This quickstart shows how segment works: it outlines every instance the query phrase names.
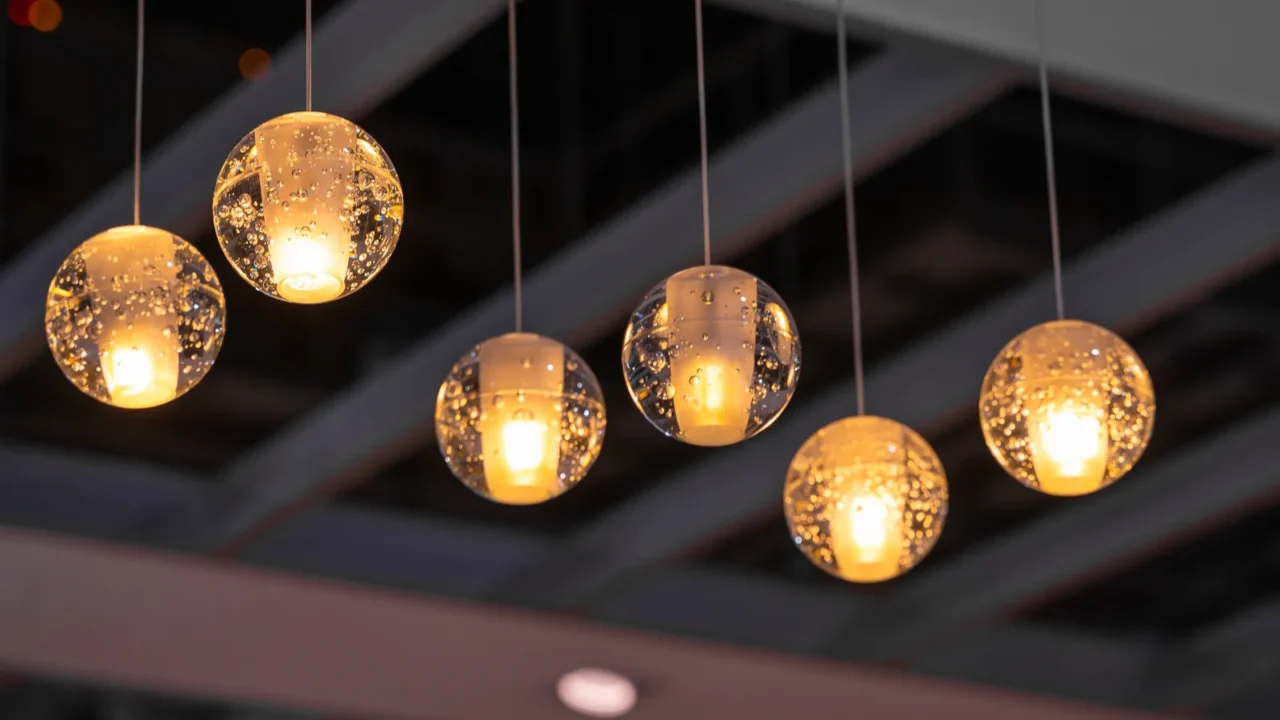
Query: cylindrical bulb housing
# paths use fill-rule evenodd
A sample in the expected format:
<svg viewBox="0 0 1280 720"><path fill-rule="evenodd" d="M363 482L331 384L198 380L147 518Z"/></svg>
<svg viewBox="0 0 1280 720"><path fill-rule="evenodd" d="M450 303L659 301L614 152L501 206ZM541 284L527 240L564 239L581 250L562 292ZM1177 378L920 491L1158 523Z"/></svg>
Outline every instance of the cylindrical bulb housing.
<svg viewBox="0 0 1280 720"><path fill-rule="evenodd" d="M734 268L711 265L678 272L650 292L633 315L624 338L622 360L630 394L645 417L664 434L694 445L719 446L735 443L763 431L782 413L794 390L800 367L800 347L794 321L778 294L756 277Z"/></svg>
<svg viewBox="0 0 1280 720"><path fill-rule="evenodd" d="M457 362L441 387L436 404L436 432L441 451L452 472L474 491L498 503L518 505L538 503L558 496L581 481L600 452L606 425L604 400L593 372L572 350L554 340L530 333L512 333L482 342Z"/></svg>
<svg viewBox="0 0 1280 720"><path fill-rule="evenodd" d="M166 231L144 226L123 226L108 230L82 243L59 268L50 286L46 312L46 335L54 357L68 379L86 394L115 407L135 409L153 407L174 400L199 382L210 369L221 347L225 320L225 304L219 281L206 260L190 244Z"/></svg>
<svg viewBox="0 0 1280 720"><path fill-rule="evenodd" d="M1077 320L1052 321L1034 327L1012 340L994 360L985 377L980 397L980 415L986 444L1003 468L1026 486L1052 495L1075 496L1100 490L1129 472L1148 444L1154 423L1155 401L1150 375L1134 350L1120 338L1102 327Z"/></svg>
<svg viewBox="0 0 1280 720"><path fill-rule="evenodd" d="M292 303L319 304L350 294L371 280L387 263L399 237L403 218L403 195L397 173L383 149L358 126L342 118L318 112L296 112L269 120L244 138L227 159L220 173L214 199L214 226L223 250L242 277L263 293Z"/></svg>
<svg viewBox="0 0 1280 720"><path fill-rule="evenodd" d="M859 415L832 423L811 436L792 459L784 490L784 512L796 546L815 566L841 579L861 583L880 582L897 576L916 566L934 546L942 529L948 506L947 482L940 460L926 441L908 427L888 419Z"/></svg>

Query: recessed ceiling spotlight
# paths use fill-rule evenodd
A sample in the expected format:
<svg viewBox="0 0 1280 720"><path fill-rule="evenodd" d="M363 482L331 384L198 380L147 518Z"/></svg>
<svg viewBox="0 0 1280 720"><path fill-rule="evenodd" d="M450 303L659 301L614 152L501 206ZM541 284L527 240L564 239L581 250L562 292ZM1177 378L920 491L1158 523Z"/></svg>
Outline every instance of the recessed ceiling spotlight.
<svg viewBox="0 0 1280 720"><path fill-rule="evenodd" d="M637 699L636 687L628 678L615 672L599 668L580 668L563 674L557 684L557 696L566 707L584 716L599 718L615 718L632 711Z"/></svg>

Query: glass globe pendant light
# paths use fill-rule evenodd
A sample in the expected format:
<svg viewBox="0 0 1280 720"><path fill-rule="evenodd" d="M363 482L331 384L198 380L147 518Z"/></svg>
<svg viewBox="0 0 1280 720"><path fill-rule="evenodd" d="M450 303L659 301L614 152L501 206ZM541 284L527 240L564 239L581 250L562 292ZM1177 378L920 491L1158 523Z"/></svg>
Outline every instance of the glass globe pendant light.
<svg viewBox="0 0 1280 720"><path fill-rule="evenodd" d="M632 314L624 336L622 363L629 394L643 415L663 434L696 446L721 446L733 444L758 434L778 418L792 397L799 375L801 356L800 342L793 317L778 294L760 279L742 270L711 264L710 249L706 111L701 0L695 0L701 151L704 265L675 273L650 291Z"/></svg>
<svg viewBox="0 0 1280 720"><path fill-rule="evenodd" d="M842 0L837 4L838 20L837 31L841 97L846 219L851 274L856 399L858 415L835 421L811 436L798 451L789 466L783 492L784 512L794 543L815 566L840 579L864 584L892 579L916 566L934 546L942 530L948 507L948 487L942 464L932 448L916 431L891 419L865 415L859 286L848 104L844 4Z"/></svg>
<svg viewBox="0 0 1280 720"><path fill-rule="evenodd" d="M1028 487L1051 495L1074 496L1095 492L1124 476L1140 458L1151 438L1155 414L1155 400L1151 377L1137 353L1121 338L1105 328L1084 321L1065 318L1052 131L1040 4L1036 4L1036 23L1041 46L1040 85L1050 209L1057 319L1028 329L1009 342L996 357L985 375L980 396L980 419L987 446L1005 471Z"/></svg>
<svg viewBox="0 0 1280 720"><path fill-rule="evenodd" d="M794 543L816 567L845 581L871 583L892 579L916 566L931 551L942 531L948 507L948 488L943 466L931 446L913 429L888 418L860 415L835 421L811 436L796 453L788 469L784 493L784 512Z"/></svg>
<svg viewBox="0 0 1280 720"><path fill-rule="evenodd" d="M475 346L454 365L439 390L434 422L438 444L450 471L473 491L497 503L516 505L536 504L560 496L583 479L601 451L606 427L606 414L602 392L592 370L573 350L553 339L522 331L519 138L515 0L508 0L512 150L513 245L515 272L515 332L492 338Z"/></svg>
<svg viewBox="0 0 1280 720"><path fill-rule="evenodd" d="M306 111L277 116L256 128L239 142L223 164L217 180L213 203L213 223L221 247L235 269L251 285L268 296L298 304L324 303L353 293L373 279L389 261L401 232L403 220L403 190L389 156L367 132L345 118L312 110L311 49L311 0L306 1Z"/></svg>
<svg viewBox="0 0 1280 720"><path fill-rule="evenodd" d="M225 301L218 278L205 258L189 243L168 231L140 224L141 139L144 0L138 0L137 74L135 116L133 224L108 229L86 240L71 252L55 273L47 295L45 323L46 337L53 356L65 376L82 392L106 404L133 410L161 405L183 395L207 375L220 350L225 330Z"/></svg>

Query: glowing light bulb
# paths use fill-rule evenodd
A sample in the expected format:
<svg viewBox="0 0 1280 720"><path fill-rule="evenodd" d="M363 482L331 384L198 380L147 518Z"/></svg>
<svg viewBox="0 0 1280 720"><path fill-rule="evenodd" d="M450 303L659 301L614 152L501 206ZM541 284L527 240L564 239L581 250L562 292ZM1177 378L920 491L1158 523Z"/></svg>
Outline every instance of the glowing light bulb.
<svg viewBox="0 0 1280 720"><path fill-rule="evenodd" d="M1030 446L1034 468L1042 491L1058 495L1077 495L1092 492L1100 488L1106 469L1107 430L1100 403L1051 389L1028 419Z"/></svg>
<svg viewBox="0 0 1280 720"><path fill-rule="evenodd" d="M726 385L728 380L723 366L713 363L709 363L701 368L699 373L704 379L702 383L701 397L700 399L705 409L712 413L722 413L725 407L727 390Z"/></svg>
<svg viewBox="0 0 1280 720"><path fill-rule="evenodd" d="M892 501L873 493L863 490L853 492L843 506L836 506L830 525L832 550L839 566L846 573L855 574L862 580L872 582L891 578L899 573L899 563L904 543L902 527L902 511Z"/></svg>
<svg viewBox="0 0 1280 720"><path fill-rule="evenodd" d="M754 276L733 268L711 265L678 272L646 295L625 333L622 358L630 395L646 418L664 434L698 446L720 446L733 444L763 431L781 414L793 393L800 366L800 347L790 315L774 291Z"/></svg>
<svg viewBox="0 0 1280 720"><path fill-rule="evenodd" d="M149 351L140 349L136 345L126 348L117 347L103 351L104 373L109 388L114 395L137 395L143 393L152 385L155 374Z"/></svg>
<svg viewBox="0 0 1280 720"><path fill-rule="evenodd" d="M347 268L347 256L345 252L339 252L327 238L315 239L307 237L289 236L271 243L271 259L277 282L277 289L281 297L292 302L307 304L325 302L341 296L344 288L343 278Z"/></svg>
<svg viewBox="0 0 1280 720"><path fill-rule="evenodd" d="M125 343L115 341L109 342L100 355L104 379L113 405L125 408L145 408L163 404L175 398L178 381L178 360L176 343L168 343L168 348L149 346L136 340Z"/></svg>
<svg viewBox="0 0 1280 720"><path fill-rule="evenodd" d="M947 480L939 459L927 442L911 429L892 420L870 416L856 416L833 422L810 437L793 457L784 486L784 512L796 546L815 566L843 580L868 583L886 581L915 567L933 547L942 530L948 506Z"/></svg>
<svg viewBox="0 0 1280 720"><path fill-rule="evenodd" d="M360 128L344 118L317 112L296 112L267 121L241 140L222 166L215 189L213 219L220 246L240 275L262 293L294 303L321 303L349 295L368 283L387 264L400 236L403 220L403 192L396 172L384 150Z"/></svg>
<svg viewBox="0 0 1280 720"><path fill-rule="evenodd" d="M741 310L757 303L757 283L745 281L749 276L739 271L716 274L700 269L675 274L666 281L666 302L671 338L668 354L675 391L674 412L681 429L680 439L699 446L721 446L735 443L746 438L753 398L749 381L754 368L756 317L750 310L744 316Z"/></svg>
<svg viewBox="0 0 1280 720"><path fill-rule="evenodd" d="M560 448L559 435L551 432L543 418L558 415L555 405L559 393L533 389L518 391L508 396L497 395L490 403L496 406L517 406L510 414L503 408L492 412L481 421L485 454L484 466L487 488L492 498L508 504L523 504L536 503L558 494ZM553 374L557 363L551 363Z"/></svg>
<svg viewBox="0 0 1280 720"><path fill-rule="evenodd" d="M744 382L732 387L725 365L711 360L693 366L688 378L688 388L681 392L675 403L677 415L684 421L684 439L692 444L704 446L720 446L734 443L743 438L750 406L747 386ZM687 369L683 366L691 364L676 361L677 374Z"/></svg>
<svg viewBox="0 0 1280 720"><path fill-rule="evenodd" d="M995 357L984 379L978 407L986 444L1005 471L1028 487L1049 494L1065 496L1085 495L1110 485L1131 470L1147 447L1154 425L1155 397L1150 375L1135 351L1117 335L1099 326L1076 320L1045 322L1018 335Z"/></svg>
<svg viewBox="0 0 1280 720"><path fill-rule="evenodd" d="M738 395L745 395L745 388L733 387L724 365L713 361L709 361L695 367L689 379L689 388L676 404L677 410L687 418L692 417L685 432L686 439L692 444L707 446L718 446L731 444L742 438L746 420L744 415L749 409L749 404L738 401Z"/></svg>
<svg viewBox="0 0 1280 720"><path fill-rule="evenodd" d="M600 452L605 430L605 409L598 383L588 367L572 350L551 339L527 333L511 333L481 343L456 363L440 388L436 408L436 432L439 446L452 472L475 492L499 503L520 505L543 502L564 493L583 478Z"/></svg>
<svg viewBox="0 0 1280 720"><path fill-rule="evenodd" d="M847 512L841 514L847 519L847 537L851 539L854 552L847 553L852 561L866 562L875 560L882 556L884 550L892 541L894 526L901 525L892 518L889 505L876 496L869 494L858 494L849 500Z"/></svg>
<svg viewBox="0 0 1280 720"><path fill-rule="evenodd" d="M77 388L98 400L122 408L138 409L158 406L184 394L206 375L220 351L224 331L225 303L218 279L205 259L190 244L164 230L143 226L123 226L108 230L82 243L60 267L50 286L46 308L46 336L57 363Z"/></svg>
<svg viewBox="0 0 1280 720"><path fill-rule="evenodd" d="M542 465L546 456L545 448L548 432L547 426L534 420L513 420L505 423L502 429L502 453L507 469L514 473L524 473L537 468Z"/></svg>

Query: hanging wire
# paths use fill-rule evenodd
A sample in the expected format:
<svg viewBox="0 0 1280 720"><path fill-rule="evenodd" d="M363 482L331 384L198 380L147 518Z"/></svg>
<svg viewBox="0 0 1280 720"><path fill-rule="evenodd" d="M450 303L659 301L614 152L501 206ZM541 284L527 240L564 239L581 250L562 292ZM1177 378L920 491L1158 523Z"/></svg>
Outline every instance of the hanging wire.
<svg viewBox="0 0 1280 720"><path fill-rule="evenodd" d="M136 71L135 86L135 117L134 136L133 225L140 225L140 204L142 164L142 138L143 78L145 0L138 0L137 7Z"/></svg>
<svg viewBox="0 0 1280 720"><path fill-rule="evenodd" d="M707 133L706 90L704 60L702 6L702 0L695 0L695 17L697 52L697 73L699 108L701 165L701 184L703 225L704 265L711 265L711 242L709 220L708 168Z"/></svg>
<svg viewBox="0 0 1280 720"><path fill-rule="evenodd" d="M1037 42L1039 57L1039 79L1045 156L1050 215L1054 284L1057 316L1060 321L1065 318L1065 307L1063 286L1061 248L1057 193L1056 172L1047 65L1047 54L1041 1L1037 0L1035 4L1035 19Z"/></svg>
<svg viewBox="0 0 1280 720"><path fill-rule="evenodd" d="M312 109L312 0L306 0L305 5L305 73L306 95L306 109L309 113Z"/></svg>
<svg viewBox="0 0 1280 720"><path fill-rule="evenodd" d="M513 248L515 311L515 332L522 332L522 288L520 166L518 94L517 31L516 0L508 0L508 15L510 100L511 149Z"/></svg>
<svg viewBox="0 0 1280 720"><path fill-rule="evenodd" d="M854 195L854 183L848 81L845 0L838 0L837 7L838 20L837 33L842 134L845 213L851 288L851 300L853 331L853 345L857 414L865 415L865 402L859 272Z"/></svg>

